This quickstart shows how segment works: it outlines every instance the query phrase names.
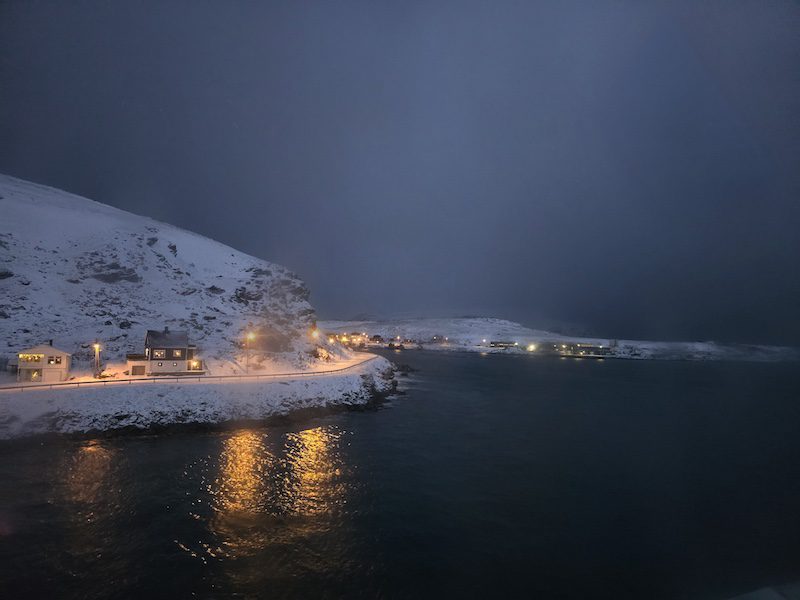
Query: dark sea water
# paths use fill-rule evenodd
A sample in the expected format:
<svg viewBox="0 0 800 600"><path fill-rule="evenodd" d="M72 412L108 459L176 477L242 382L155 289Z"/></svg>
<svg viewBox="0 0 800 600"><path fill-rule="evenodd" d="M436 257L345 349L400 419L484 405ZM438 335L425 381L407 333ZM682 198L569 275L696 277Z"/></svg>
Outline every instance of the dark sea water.
<svg viewBox="0 0 800 600"><path fill-rule="evenodd" d="M725 598L764 586L800 580L800 364L583 361L534 357L408 352L396 358L419 369L406 382L407 393L376 410L340 413L273 426L76 439L48 438L0 444L0 598L262 597L267 598Z"/></svg>

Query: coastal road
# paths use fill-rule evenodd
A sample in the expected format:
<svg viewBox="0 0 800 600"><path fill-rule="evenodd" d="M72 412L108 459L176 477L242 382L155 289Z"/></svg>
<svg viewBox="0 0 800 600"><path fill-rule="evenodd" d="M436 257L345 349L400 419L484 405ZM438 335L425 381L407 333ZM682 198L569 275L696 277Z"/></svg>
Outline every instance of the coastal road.
<svg viewBox="0 0 800 600"><path fill-rule="evenodd" d="M169 384L186 384L195 385L229 383L242 383L266 380L275 381L275 380L288 381L313 377L321 377L337 374L354 369L380 357L373 354L364 355L362 354L347 360L337 361L332 368L319 370L276 373L253 375L205 376L185 376L171 377L167 376L136 378L110 378L102 380L88 379L84 381L76 381L47 384L43 383L17 384L9 386L0 386L0 392L22 392L44 390L70 389L88 387L114 387L136 385Z"/></svg>

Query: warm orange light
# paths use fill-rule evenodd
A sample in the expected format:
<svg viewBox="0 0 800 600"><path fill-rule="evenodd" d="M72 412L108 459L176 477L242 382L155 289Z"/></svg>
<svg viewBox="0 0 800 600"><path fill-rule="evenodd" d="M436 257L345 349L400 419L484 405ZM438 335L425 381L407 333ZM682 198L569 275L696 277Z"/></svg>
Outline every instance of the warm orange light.
<svg viewBox="0 0 800 600"><path fill-rule="evenodd" d="M315 329L315 330L312 331L312 337L316 339L317 338L319 337L319 331Z"/></svg>
<svg viewBox="0 0 800 600"><path fill-rule="evenodd" d="M99 351L101 348L100 344L99 343L95 343L94 345L93 343L93 347L95 351Z"/></svg>
<svg viewBox="0 0 800 600"><path fill-rule="evenodd" d="M248 332L246 335L247 340L249 341L253 341L255 338L255 333L253 332Z"/></svg>

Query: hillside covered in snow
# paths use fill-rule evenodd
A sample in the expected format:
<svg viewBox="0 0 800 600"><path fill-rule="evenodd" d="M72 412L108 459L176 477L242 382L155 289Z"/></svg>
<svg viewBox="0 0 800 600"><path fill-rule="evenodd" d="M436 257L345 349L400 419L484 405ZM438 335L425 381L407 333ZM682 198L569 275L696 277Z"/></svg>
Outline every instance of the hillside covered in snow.
<svg viewBox="0 0 800 600"><path fill-rule="evenodd" d="M12 357L21 349L51 340L56 346L73 353L73 361L88 363L92 357L91 343L100 341L105 361L122 361L126 352L141 352L146 329L186 330L215 375L237 371L244 331L253 327L259 332L254 344L297 365L307 359L311 345L307 335L315 316L305 284L287 268L252 257L203 236L55 189L0 175L0 357Z"/></svg>
<svg viewBox="0 0 800 600"><path fill-rule="evenodd" d="M526 352L529 345L533 345L538 353L546 353L553 344L584 344L613 346L610 357L638 359L709 360L800 360L800 352L794 348L760 345L722 344L711 341L680 342L630 340L616 340L568 336L543 330L531 329L512 321L493 318L423 318L374 321L330 321L320 322L320 327L327 332L336 333L366 332L369 336L379 335L388 340L398 337L419 343L424 349L451 351L502 352ZM519 347L502 350L489 347L490 342L495 340L519 343Z"/></svg>

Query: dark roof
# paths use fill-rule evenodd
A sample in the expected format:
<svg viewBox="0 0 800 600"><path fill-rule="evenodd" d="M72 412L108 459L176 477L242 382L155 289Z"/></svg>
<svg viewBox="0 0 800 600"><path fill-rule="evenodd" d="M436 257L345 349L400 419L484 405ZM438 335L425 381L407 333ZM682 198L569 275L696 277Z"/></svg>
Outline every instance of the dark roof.
<svg viewBox="0 0 800 600"><path fill-rule="evenodd" d="M126 359L129 360L147 360L147 356L145 354L129 353L130 354L126 354Z"/></svg>
<svg viewBox="0 0 800 600"><path fill-rule="evenodd" d="M164 348L188 348L188 332L184 331L170 331L166 329L162 331L152 330L148 330L146 336L145 344L151 347Z"/></svg>

